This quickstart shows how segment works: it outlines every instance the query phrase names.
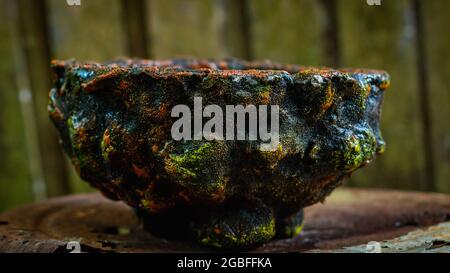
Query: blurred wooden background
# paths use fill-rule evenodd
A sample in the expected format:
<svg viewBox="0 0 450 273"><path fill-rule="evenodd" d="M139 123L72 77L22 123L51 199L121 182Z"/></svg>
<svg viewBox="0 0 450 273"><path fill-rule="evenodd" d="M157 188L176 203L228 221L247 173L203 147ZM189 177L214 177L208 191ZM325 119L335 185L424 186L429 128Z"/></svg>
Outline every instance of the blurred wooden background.
<svg viewBox="0 0 450 273"><path fill-rule="evenodd" d="M106 60L119 56L133 56L151 58L168 58L181 55L217 58L232 56L248 59L269 59L280 62L339 67L368 67L388 70L392 77L392 85L385 98L382 121L382 131L388 144L387 152L367 167L356 172L347 184L351 186L378 187L445 192L450 194L450 37L448 33L450 25L450 0L381 0L381 6L369 6L366 0L81 0L81 6L67 4L77 0L0 0L0 211L28 202L67 193L89 191L89 187L79 179L63 154L58 142L56 132L47 115L48 92L51 85L49 63L51 59Z"/></svg>

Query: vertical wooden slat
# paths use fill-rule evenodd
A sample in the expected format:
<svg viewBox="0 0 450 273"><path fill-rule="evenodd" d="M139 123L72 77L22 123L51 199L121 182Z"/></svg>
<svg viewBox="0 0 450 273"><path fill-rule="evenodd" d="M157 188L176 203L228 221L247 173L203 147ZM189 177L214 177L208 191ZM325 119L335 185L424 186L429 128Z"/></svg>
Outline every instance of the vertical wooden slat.
<svg viewBox="0 0 450 273"><path fill-rule="evenodd" d="M252 24L249 12L249 0L223 0L222 5L218 7L224 10L225 14L225 19L223 28L223 40L227 56L240 58L249 60L253 59L252 53L251 42L252 41L251 24Z"/></svg>
<svg viewBox="0 0 450 273"><path fill-rule="evenodd" d="M431 112L430 105L429 75L427 55L425 51L425 44L426 40L424 30L424 19L422 15L422 1L414 0L413 3L415 27L417 34L416 44L417 66L418 66L417 75L419 90L419 97L420 105L419 109L421 112L422 130L423 138L422 142L424 149L425 167L425 171L427 178L422 184L421 187L423 190L432 191L436 190L435 179L435 172L434 151L432 141Z"/></svg>
<svg viewBox="0 0 450 273"><path fill-rule="evenodd" d="M122 22L120 1L97 0L91 1L82 1L80 6L71 6L67 5L66 1L56 0L48 0L49 16L49 28L53 58L64 59L74 58L78 60L89 61L104 61L112 59L118 56L122 56L127 55L127 41L124 35L124 28Z"/></svg>
<svg viewBox="0 0 450 273"><path fill-rule="evenodd" d="M172 58L176 56L193 56L207 58L220 58L225 56L224 44L222 37L222 31L225 14L223 10L217 9L218 1L204 0L187 1L181 0L167 0L161 1L149 1L148 5L148 12L150 19L151 30L149 29L151 38L153 42L152 46L153 54L156 58Z"/></svg>
<svg viewBox="0 0 450 273"><path fill-rule="evenodd" d="M381 6L370 6L364 1L349 0L339 1L338 10L338 17L340 33L340 47L343 65L347 67L364 67L387 70L390 74L392 79L392 85L386 93L383 107L381 127L383 135L387 143L386 152L366 167L356 172L350 183L352 185L378 187L387 187L405 189L425 189L421 186L427 181L424 159L424 152L417 73L414 21L412 1L406 0L382 1Z"/></svg>
<svg viewBox="0 0 450 273"><path fill-rule="evenodd" d="M291 63L297 63L305 65L333 65L335 61L333 60L334 56L327 55L328 47L328 40L325 34L328 27L329 20L328 9L324 6L322 1L306 0L251 0L249 4L250 10L252 41L252 45L255 59L268 59L280 62Z"/></svg>
<svg viewBox="0 0 450 273"><path fill-rule="evenodd" d="M14 69L14 62L11 37L11 33L8 28L11 24L7 20L11 19L8 15L8 9L6 0L0 0L0 40L0 141L0 211L28 202L33 200L32 185L31 183L32 179L28 166L26 145L25 128L15 80Z"/></svg>
<svg viewBox="0 0 450 273"><path fill-rule="evenodd" d="M149 21L147 18L147 13L146 4L144 0L122 0L121 6L122 12L123 21L125 28L125 32L128 48L128 52L130 56L134 57L149 58L151 50L149 44L147 40L150 36L148 36L147 24Z"/></svg>
<svg viewBox="0 0 450 273"><path fill-rule="evenodd" d="M337 13L337 6L339 2L338 0L319 0L325 10L326 16L323 17L325 28L322 38L325 43L324 47L326 59L330 62L327 65L334 67L339 67L341 66L339 42L339 33Z"/></svg>
<svg viewBox="0 0 450 273"><path fill-rule="evenodd" d="M48 117L47 109L48 99L48 93L51 85L49 64L50 60L50 50L48 46L48 39L46 9L45 2L40 0L32 1L20 0L16 2L18 6L21 41L22 49L25 54L27 69L29 77L38 131L39 149L41 154L44 177L47 187L48 195L53 196L63 194L69 192L69 187L67 170L61 148L58 142L58 138L55 130Z"/></svg>
<svg viewBox="0 0 450 273"><path fill-rule="evenodd" d="M127 15L121 13L121 1L98 0L92 1L81 1L81 6L71 6L67 5L66 1L54 0L48 0L49 23L50 45L53 54L51 58L60 59L69 59L74 58L80 61L104 61L113 59L120 56L124 56L129 54L137 56L142 54L146 54L139 41L134 40L127 43L127 38L124 33L130 27L129 23L124 26L124 17L131 16L128 12ZM82 181L76 173L71 163L67 162L69 170L71 192L87 192L93 190L88 184ZM137 33L133 32L133 34L129 34L129 38L133 38Z"/></svg>
<svg viewBox="0 0 450 273"><path fill-rule="evenodd" d="M450 193L450 85L450 37L448 33L448 29L450 25L450 1L444 0L433 0L431 1L417 1L421 19L422 26L423 54L424 67L427 78L425 82L429 100L428 108L430 111L430 132L431 154L433 157L433 161L435 173L436 191Z"/></svg>
<svg viewBox="0 0 450 273"><path fill-rule="evenodd" d="M31 182L34 199L37 201L47 198L47 187L43 173L42 162L40 151L38 135L38 125L36 121L35 110L33 102L26 62L25 53L21 44L21 34L19 20L19 13L17 4L12 1L6 1L7 13L7 17L12 53L14 61L10 68L14 73L14 77L17 87L15 91L19 98L25 133L27 155L23 160L27 161L32 181Z"/></svg>

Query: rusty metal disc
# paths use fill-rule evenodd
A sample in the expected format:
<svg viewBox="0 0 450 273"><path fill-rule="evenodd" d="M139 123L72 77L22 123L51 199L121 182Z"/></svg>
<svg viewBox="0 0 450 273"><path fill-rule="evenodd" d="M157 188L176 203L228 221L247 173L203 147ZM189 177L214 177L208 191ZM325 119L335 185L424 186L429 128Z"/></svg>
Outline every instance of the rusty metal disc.
<svg viewBox="0 0 450 273"><path fill-rule="evenodd" d="M66 196L52 199L43 202L29 205L0 214L0 252L67 252L67 243L71 241L80 242L82 251L89 252L181 252L216 251L188 241L174 241L156 237L142 229L133 209L121 202L110 201L98 193ZM450 197L446 195L385 190L341 189L332 194L324 204L317 204L305 210L305 229L297 238L272 241L254 250L258 252L294 252L320 249L324 250L395 238L418 228L448 221L450 217Z"/></svg>

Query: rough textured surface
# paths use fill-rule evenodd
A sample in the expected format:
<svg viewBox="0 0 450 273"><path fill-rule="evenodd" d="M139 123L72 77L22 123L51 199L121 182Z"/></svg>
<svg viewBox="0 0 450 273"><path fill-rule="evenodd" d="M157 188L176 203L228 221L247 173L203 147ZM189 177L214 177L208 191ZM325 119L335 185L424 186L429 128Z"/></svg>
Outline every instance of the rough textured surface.
<svg viewBox="0 0 450 273"><path fill-rule="evenodd" d="M397 238L380 242L369 242L369 245L379 244L379 249L373 249L367 244L345 247L339 249L327 250L313 250L309 252L318 253L328 252L337 253L364 253L368 252L375 253L450 253L450 222L446 222L424 229L415 230Z"/></svg>
<svg viewBox="0 0 450 273"><path fill-rule="evenodd" d="M385 144L379 132L379 118L383 91L389 86L389 76L383 71L318 69L268 63L251 63L233 59L224 61L185 60L164 61L124 60L102 65L54 61L52 65L55 75L55 86L51 91L49 108L50 116L58 129L65 149L82 178L111 198L123 200L140 211L147 218L148 226L165 236L192 235L205 244L226 248L251 247L262 243L275 236L294 236L301 228L301 208L321 201L351 173L384 151ZM173 141L170 131L174 119L169 116L172 107L179 104L193 105L194 97L202 97L203 104L232 105L280 105L280 146L271 152L261 150L261 141Z"/></svg>
<svg viewBox="0 0 450 273"><path fill-rule="evenodd" d="M205 248L186 240L168 240L154 236L142 229L133 209L121 202L113 202L97 194L68 196L26 206L0 214L0 252L65 252L67 241L80 241L82 251L91 252L183 252L214 251L214 249ZM397 238L421 227L432 225L450 220L450 197L445 195L395 191L348 189L337 189L326 201L325 204L317 204L305 209L305 222L304 231L293 239L278 239L263 245L252 251L261 252L333 251L341 248L366 244L370 241L382 241ZM429 234L427 241L433 241L436 247L446 231L440 227L433 234ZM449 233L447 224L447 237Z"/></svg>

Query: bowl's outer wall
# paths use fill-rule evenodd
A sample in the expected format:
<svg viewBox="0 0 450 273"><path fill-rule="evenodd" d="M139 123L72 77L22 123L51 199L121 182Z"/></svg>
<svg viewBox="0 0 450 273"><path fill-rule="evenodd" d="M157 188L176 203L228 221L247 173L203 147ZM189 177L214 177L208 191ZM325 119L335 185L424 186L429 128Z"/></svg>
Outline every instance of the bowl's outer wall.
<svg viewBox="0 0 450 273"><path fill-rule="evenodd" d="M350 174L384 151L385 144L379 130L380 109L384 90L389 86L389 75L383 71L343 70L304 68L295 65L285 66L267 63L248 63L236 60L220 61L135 61L125 60L107 65L54 61L52 65L55 75L55 87L51 90L49 108L50 116L59 131L63 145L81 177L109 197L122 200L151 214L162 214L179 207L212 208L221 206L231 200L254 203L260 202L282 216L294 213L301 208L322 200ZM175 119L171 117L171 108L182 103L193 108L194 97L202 97L204 105L280 105L280 145L274 152L260 150L261 141L174 141L171 136L171 127Z"/></svg>

